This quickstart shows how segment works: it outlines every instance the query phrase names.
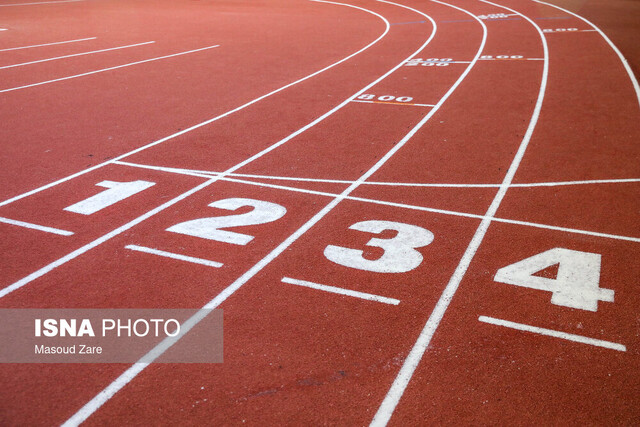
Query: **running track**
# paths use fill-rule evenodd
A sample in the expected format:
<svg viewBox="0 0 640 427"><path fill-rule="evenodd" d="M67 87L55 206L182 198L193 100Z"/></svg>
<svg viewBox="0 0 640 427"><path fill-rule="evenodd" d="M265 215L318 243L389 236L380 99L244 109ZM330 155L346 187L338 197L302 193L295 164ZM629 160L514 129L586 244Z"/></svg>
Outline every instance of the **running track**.
<svg viewBox="0 0 640 427"><path fill-rule="evenodd" d="M638 64L632 45L630 66L600 29L572 11L534 0L376 1L372 0L243 2L118 0L51 1L36 4L0 3L0 107L1 115L0 226L2 250L0 304L2 308L222 308L224 312L224 364L0 365L0 425L98 424L411 425L444 423L485 424L632 424L640 419L638 314L640 166L640 92L632 69ZM227 240L177 226L196 219L229 214L264 213L261 223L235 227ZM106 190L103 181L146 182L135 194L93 212L64 209ZM140 246L215 262L217 268L140 251ZM565 293L523 285L542 278L562 284ZM508 267L528 259L538 267L510 274ZM333 286L362 294L336 294L316 285Z"/></svg>

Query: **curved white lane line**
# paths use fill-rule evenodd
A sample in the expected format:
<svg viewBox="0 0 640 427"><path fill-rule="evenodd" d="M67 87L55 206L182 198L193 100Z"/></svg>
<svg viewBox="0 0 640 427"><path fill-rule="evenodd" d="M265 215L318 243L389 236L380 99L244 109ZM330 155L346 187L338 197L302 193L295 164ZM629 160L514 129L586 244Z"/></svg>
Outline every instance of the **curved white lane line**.
<svg viewBox="0 0 640 427"><path fill-rule="evenodd" d="M365 181L363 185L429 188L499 188L502 184L460 183L426 183L371 181ZM598 184L634 183L640 182L640 178L624 178L620 179L606 179L552 182L543 182L521 183L511 184L509 188L546 187ZM231 173L226 176L242 178L283 181L328 183L345 184L351 184L356 181L350 180L327 179L286 176ZM219 176L223 172L216 171L166 167L133 163L129 162L118 161L113 163L120 165L152 169L154 170L174 172L206 177Z"/></svg>
<svg viewBox="0 0 640 427"><path fill-rule="evenodd" d="M581 20L586 23L597 31L615 52L622 63L630 79L635 91L639 106L640 106L640 86L636 77L628 63L628 62L621 52L602 30L594 24L585 18L575 13L561 7L539 0L530 0L538 3L553 7L571 15Z"/></svg>
<svg viewBox="0 0 640 427"><path fill-rule="evenodd" d="M542 41L544 56L544 62L540 88L533 114L526 132L517 152L498 191L463 255L460 261L418 338L404 362L398 374L372 421L370 426L385 426L390 419L413 375L462 280L490 225L511 183L528 145L540 114L547 84L549 55L545 37L540 27L529 18L512 9L484 0L479 0L485 3L508 10L521 16L533 25L537 30ZM472 16L482 25L486 33L486 27L477 17L469 12L455 6L449 5L457 8ZM437 0L431 0L437 3L447 4Z"/></svg>
<svg viewBox="0 0 640 427"><path fill-rule="evenodd" d="M385 29L382 34L366 46L334 63L315 72L250 101L236 108L168 136L155 141L111 159L107 161L78 172L50 183L0 202L0 207L48 189L75 178L108 165L114 162L143 151L214 122L246 108L262 100L318 75L348 60L370 48L384 38L390 30L390 23L383 17L376 13L356 6L346 5L347 6L362 10L380 18L385 24ZM320 0L312 0L310 1L324 2Z"/></svg>
<svg viewBox="0 0 640 427"><path fill-rule="evenodd" d="M76 426L82 423L149 365L149 360L153 361L175 343L181 337L204 318L211 308L215 308L225 300L272 260L285 250L288 246L333 208L341 199L337 198L334 204L329 204L302 227L243 275L207 304L181 327L182 334L174 339L165 339L142 358L146 362L138 362L134 364L104 389L88 402L77 412L62 425L64 426ZM334 112L346 105L352 100L402 66L406 59L384 75L349 98L331 111ZM421 51L434 37L437 27L432 19L434 25L430 38L415 52L410 57ZM256 158L255 156L223 173L221 177L231 173ZM221 179L217 177L206 182L190 192L191 194ZM355 6L321 0L310 0L314 1L358 8L367 11ZM317 123L329 114L325 114L318 120L311 123ZM306 130L309 124L296 133ZM261 152L263 153L269 152L270 148ZM281 141L275 145L281 145Z"/></svg>
<svg viewBox="0 0 640 427"><path fill-rule="evenodd" d="M349 196L345 196L345 199L380 205L427 212L437 213L447 215L478 219L483 220L485 216L471 213L433 208L428 207L360 197ZM575 229L555 226L537 223L507 219L493 216L491 221L540 228L599 237L622 240L640 243L640 238L603 233L586 230ZM337 193L310 190L305 188L293 187L250 180L250 178L244 179L242 175L236 174L230 174L225 177L221 177L218 179L225 181L238 183L265 188L271 188L288 191L334 198L341 196ZM212 175L218 176L222 173L208 172L202 172L190 170L138 164L123 162L118 162L119 165L159 171L170 173L207 178L212 178ZM345 181L344 183L350 184L354 181ZM368 184L371 182L364 182L361 184ZM499 185L492 185L492 187L499 187ZM640 182L640 180L636 180L633 182Z"/></svg>

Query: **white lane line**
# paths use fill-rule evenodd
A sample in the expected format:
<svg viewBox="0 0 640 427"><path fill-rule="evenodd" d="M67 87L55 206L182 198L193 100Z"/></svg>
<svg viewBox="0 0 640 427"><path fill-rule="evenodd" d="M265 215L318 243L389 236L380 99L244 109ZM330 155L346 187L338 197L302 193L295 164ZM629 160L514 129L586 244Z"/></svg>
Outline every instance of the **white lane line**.
<svg viewBox="0 0 640 427"><path fill-rule="evenodd" d="M424 104L412 103L394 102L378 101L358 100L356 99L351 102L367 103L376 104L381 104L402 105L412 106L429 107L433 107L436 105L434 104Z"/></svg>
<svg viewBox="0 0 640 427"><path fill-rule="evenodd" d="M534 26L538 32L542 45L545 58L539 91L533 114L523 139L498 191L473 237L419 336L402 366L397 376L374 417L370 426L386 426L395 410L443 317L483 239L510 185L524 155L538 120L544 98L547 82L549 57L547 43L541 28L529 18L512 9L484 0L479 0L485 3L508 10L522 17ZM437 3L443 3L437 0L432 0Z"/></svg>
<svg viewBox="0 0 640 427"><path fill-rule="evenodd" d="M215 45L202 48L172 54L148 59L102 69L79 74L35 83L11 88L0 90L0 93L4 93L27 88L39 86L55 82L63 81L71 79L95 74L113 70L135 65L179 56L197 52L219 47L219 45Z"/></svg>
<svg viewBox="0 0 640 427"><path fill-rule="evenodd" d="M282 277L281 282L306 287L318 290L364 299L366 300L379 302L394 305L399 305L400 300L395 299L372 294L355 291L343 288L320 284L316 283L287 277Z"/></svg>
<svg viewBox="0 0 640 427"><path fill-rule="evenodd" d="M482 220L488 219L495 222L517 225L583 235L640 243L640 238L591 231L550 225L518 220L508 219L448 210L386 201L352 196L346 196L344 198L349 200L407 209ZM231 178L238 176L244 176L240 174L228 174L224 177L223 173L201 172L184 169L153 166L124 162L115 162L120 165L165 172L199 177L206 178L217 177L219 180L255 186L329 197L339 197L340 195L336 193L318 191L301 188L285 186L260 182L250 181L243 179ZM343 183L353 184L353 181L343 181ZM491 185L491 187L496 187L499 185Z"/></svg>
<svg viewBox="0 0 640 427"><path fill-rule="evenodd" d="M518 183L509 185L510 188L522 188L545 187L585 185L605 184L626 183L635 183L640 182L640 178L626 178L624 179L608 179L590 180L568 181L549 182L527 183ZM389 182L365 182L366 185L409 187L418 187L459 188L499 188L502 184L466 184L444 183L411 183ZM255 176L255 178L262 179L287 179L282 177ZM305 178L294 178L291 180L305 181ZM347 183L350 181L342 181L339 183ZM241 176L241 174L234 174L234 176Z"/></svg>
<svg viewBox="0 0 640 427"><path fill-rule="evenodd" d="M499 188L502 184L468 184L446 183L418 183L396 182L384 182L366 181L361 184L365 185L384 186L442 188ZM624 179L609 179L553 182L525 183L510 184L510 188L546 187L597 184L626 183L633 183L640 182L640 178L628 178ZM348 180L343 180L312 178L265 175L231 173L226 176L244 178L304 182L330 183L345 184L352 184L356 181ZM200 170L166 167L140 164L122 161L115 161L112 163L127 166L150 169L174 173L191 174L195 176L217 176L222 174L222 172L216 171Z"/></svg>
<svg viewBox="0 0 640 427"><path fill-rule="evenodd" d="M640 179L632 178L627 179L609 179L593 180L571 181L552 182L530 183L511 184L511 187L519 188L541 187L564 186L580 185L599 184L626 183L631 183L640 182Z"/></svg>
<svg viewBox="0 0 640 427"><path fill-rule="evenodd" d="M37 230L49 233L54 234L65 236L70 236L75 233L68 231L40 225L21 221L11 219L2 217L0 217L0 223L4 223L25 228Z"/></svg>
<svg viewBox="0 0 640 427"><path fill-rule="evenodd" d="M19 6L36 5L45 4L66 3L85 1L86 0L59 0L57 1L52 1L34 2L28 3L6 4L0 4L0 7Z"/></svg>
<svg viewBox="0 0 640 427"><path fill-rule="evenodd" d="M566 186L604 184L625 183L635 183L640 182L639 178L629 178L627 179L609 179L591 180L569 181L550 182L528 183L518 183L509 185L510 188L522 188L545 187ZM499 188L502 184L466 184L444 183L410 183L388 182L365 182L366 185L388 186L405 187L419 187L454 188ZM263 179L280 179L280 177L274 177L270 178L266 177L257 176L254 178ZM305 179L294 179L292 180L305 181ZM241 176L241 174L234 174L234 176ZM340 183L346 183L350 181L343 181Z"/></svg>
<svg viewBox="0 0 640 427"><path fill-rule="evenodd" d="M210 260L188 256L180 254L164 251L142 246L136 245L128 245L124 248L136 251L183 261L218 268L222 267L224 265L222 263Z"/></svg>
<svg viewBox="0 0 640 427"><path fill-rule="evenodd" d="M616 343L592 338L568 333L519 323L509 321L485 316L479 316L478 321L490 324L543 335L595 346L619 351L626 352L626 346Z"/></svg>
<svg viewBox="0 0 640 427"><path fill-rule="evenodd" d="M79 39L64 41L47 43L34 45L25 46L10 48L0 49L0 53L1 52L26 49L39 47L56 45L65 44L84 41L93 40L97 39L97 37L92 37L88 38Z"/></svg>
<svg viewBox="0 0 640 427"><path fill-rule="evenodd" d="M629 77L636 93L639 105L640 105L640 86L636 77L628 62L621 52L601 29L585 18L575 13L556 5L539 0L531 0L537 3L553 7L577 18L581 20L590 26L601 35L608 45L612 48L619 58Z"/></svg>
<svg viewBox="0 0 640 427"><path fill-rule="evenodd" d="M6 31L9 29L4 28L0 28L0 31Z"/></svg>
<svg viewBox="0 0 640 427"><path fill-rule="evenodd" d="M507 61L511 62L514 61L533 60L538 60L542 61L545 59L541 58L481 58L481 60L486 61Z"/></svg>
<svg viewBox="0 0 640 427"><path fill-rule="evenodd" d="M118 50L150 44L155 43L155 41L150 41L128 45L102 49L98 50L67 55L49 58L37 60L21 63L4 66L0 66L0 70L5 69L13 68L28 65L52 61L62 59L93 54L98 53L110 51Z"/></svg>
<svg viewBox="0 0 640 427"><path fill-rule="evenodd" d="M160 139L128 152L107 161L65 177L58 180L0 202L0 206L3 206L53 187L90 172L108 165L157 145L212 123L250 106L262 100L316 76L344 62L365 51L377 43L388 34L390 25L387 20L375 13L367 11L380 18L385 22L385 30L380 36L370 43L359 50L317 71L254 99L242 105L217 116Z"/></svg>
<svg viewBox="0 0 640 427"><path fill-rule="evenodd" d="M251 278L265 267L318 221L338 204L341 199L335 199L293 234L230 285L203 307L201 311L188 320L195 324L209 311L205 311L218 306L247 282ZM99 393L62 425L64 426L76 426L83 422L142 371L149 364L138 362L129 368L115 380ZM398 65L369 85L347 99L332 111L339 109L399 68L403 66L404 60ZM160 355L176 341L166 340L145 356L145 360L152 360ZM374 14L384 20L387 26L386 34L390 25L387 20L374 12L356 6L321 0L311 0L317 2L350 7L358 9ZM433 31L428 40L419 48L418 52L425 48L433 38L437 30L437 26L431 17L419 12L423 16L427 17L433 25ZM482 45L478 53L478 57L486 39L486 27ZM455 87L461 82L463 78L456 80ZM443 99L448 97L453 89L449 90ZM236 167L226 171L230 173L235 172ZM471 65L462 75L467 75ZM437 108L428 114L432 115ZM253 158L243 163L249 163Z"/></svg>

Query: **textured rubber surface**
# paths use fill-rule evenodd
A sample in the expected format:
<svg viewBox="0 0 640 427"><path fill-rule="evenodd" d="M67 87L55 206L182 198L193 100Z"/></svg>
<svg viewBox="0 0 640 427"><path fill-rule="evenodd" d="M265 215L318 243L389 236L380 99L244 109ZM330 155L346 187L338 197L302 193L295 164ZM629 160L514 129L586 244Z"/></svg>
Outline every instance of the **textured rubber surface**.
<svg viewBox="0 0 640 427"><path fill-rule="evenodd" d="M0 425L88 424L93 425L295 425L566 424L634 424L640 420L638 315L640 168L640 97L632 70L638 71L638 7L626 1L449 0L227 1L84 0L35 4L4 0L0 2L0 142L0 308L196 308L212 306L224 309L224 364L0 365ZM501 280L497 271L555 248L568 249L574 256L533 273L569 287L584 285L559 271L596 272L597 287L614 290L614 301L598 300L596 311L558 304L553 291L524 286L521 273L516 285ZM172 226L196 219L251 212L248 203L234 212L208 205L218 200L265 201L287 209L279 220L227 228L254 238L242 245L168 231ZM64 209L104 191L104 182L146 181L156 184L86 216ZM223 263L218 269L125 249L130 244ZM299 280L393 299L388 303L294 285ZM566 334L612 343L615 349L569 340ZM580 263L586 254L599 254L600 265ZM628 68L611 41L629 61Z"/></svg>

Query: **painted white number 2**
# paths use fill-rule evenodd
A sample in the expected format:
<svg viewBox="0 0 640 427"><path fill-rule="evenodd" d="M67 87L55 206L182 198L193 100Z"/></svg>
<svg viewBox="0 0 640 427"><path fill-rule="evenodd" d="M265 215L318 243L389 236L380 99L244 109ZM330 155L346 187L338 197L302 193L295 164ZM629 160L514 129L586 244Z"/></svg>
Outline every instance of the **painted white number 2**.
<svg viewBox="0 0 640 427"><path fill-rule="evenodd" d="M595 312L599 301L614 302L614 290L599 287L601 260L601 254L583 252L561 248L554 248L499 269L493 279L498 282L541 290L552 292L551 302L556 305L586 310ZM553 265L558 265L557 277L554 279L536 276L534 274Z"/></svg>
<svg viewBox="0 0 640 427"><path fill-rule="evenodd" d="M387 239L373 238L365 245L384 249L383 255L377 260L364 259L362 250L353 249L330 245L325 248L324 255L331 261L344 266L369 271L383 273L402 273L410 271L419 266L423 259L422 254L415 249L431 244L434 237L433 233L421 227L402 223L387 221L372 220L355 223L349 227L351 229L375 234L379 234L387 230L397 230L397 236Z"/></svg>
<svg viewBox="0 0 640 427"><path fill-rule="evenodd" d="M218 217L202 218L183 222L167 228L167 231L237 245L247 245L255 236L223 230L222 228L263 224L275 221L285 215L286 211L284 207L274 203L251 199L241 198L230 198L216 201L207 206L233 211L246 206L254 207L251 211L241 214Z"/></svg>
<svg viewBox="0 0 640 427"><path fill-rule="evenodd" d="M95 185L108 189L99 193L73 205L64 208L63 210L85 215L90 215L110 206L155 185L155 183L141 180L126 182L103 181Z"/></svg>

